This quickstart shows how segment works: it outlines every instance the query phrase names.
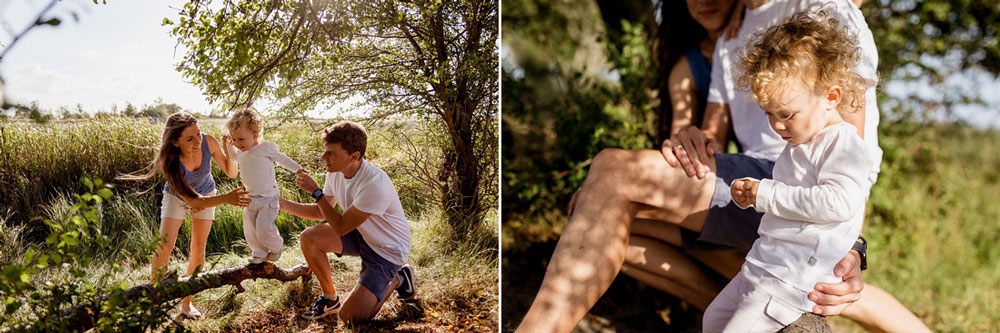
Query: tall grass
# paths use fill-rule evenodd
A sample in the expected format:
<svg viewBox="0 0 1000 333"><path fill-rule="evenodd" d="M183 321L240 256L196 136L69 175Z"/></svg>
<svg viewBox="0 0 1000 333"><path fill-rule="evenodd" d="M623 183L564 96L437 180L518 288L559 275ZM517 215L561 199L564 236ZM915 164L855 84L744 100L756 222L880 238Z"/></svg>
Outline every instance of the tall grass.
<svg viewBox="0 0 1000 333"><path fill-rule="evenodd" d="M79 191L79 178L83 176L106 179L115 185L115 198L101 206L100 230L111 238L115 248L111 253L97 253L85 247L85 254L97 259L89 269L98 275L113 262L128 268L114 280L134 285L148 282L149 260L147 248L157 237L162 180L145 183L115 181L114 176L143 169L153 158L163 125L133 118L110 118L44 124L0 122L0 265L18 260L28 244L40 242L48 227L41 222L42 217L57 220L68 219L73 200L70 194ZM474 321L485 322L485 327L494 327L498 321L497 256L497 212L493 210L465 244L451 244L449 226L436 204L410 195L425 190L418 179L399 170L408 170L399 165L407 161L388 141L391 137L373 134L390 125L406 134L421 136L428 130L421 122L370 126L367 159L387 172L394 182L411 225L412 245L410 263L417 267L419 294L424 314L414 315L402 302L390 301L380 319L402 311L405 320L426 315L434 319L422 321L467 328ZM311 327L310 323L299 321L288 327L287 320L306 308L319 291L314 279L309 285L268 281L246 282L247 294L235 295L226 287L197 294L195 302L207 310L209 319L184 325L197 331L259 330L297 331ZM248 252L243 235L241 208L224 205L217 207L207 245L207 269L245 264ZM284 124L277 128L265 128L264 139L276 143L284 154L303 165L318 182L325 178L319 127L302 124ZM285 242L285 254L278 264L286 268L304 262L297 246L299 232L320 222L304 220L281 211L275 222ZM353 258L334 259L335 283L346 293L356 281L361 262ZM170 267L184 273L190 238L190 222L185 220L179 233ZM312 198L295 187L293 174L278 167L277 177L282 197L294 201L311 203ZM239 180L226 177L213 162L213 175L221 192L240 186ZM209 120L200 122L201 131L219 138L223 135L221 121ZM46 271L40 283L68 278L63 270L56 268ZM351 331L368 331L382 326L347 327ZM338 327L335 320L325 324ZM269 318L278 322L260 322Z"/></svg>
<svg viewBox="0 0 1000 333"><path fill-rule="evenodd" d="M115 184L118 200L104 208L103 232L114 237L119 251L132 251L156 237L159 220L159 208L163 181L129 182L113 180L116 176L141 170L154 158L164 124L138 118L120 117L55 122L44 125L29 122L7 121L0 123L0 211L7 212L3 218L8 229L17 228L19 238L36 242L48 231L41 222L42 217L67 218L71 201L68 195L78 191L80 177L100 178ZM301 164L318 181L325 179L325 165L320 158L323 149L320 139L322 124L295 124L267 127L262 138L276 143L283 153ZM384 169L394 181L408 214L419 214L427 207L434 204L411 194L427 190L412 176L397 171L406 160L398 157L386 137L376 134L380 127L369 128L369 145L366 158ZM209 238L209 252L245 251L242 230L242 212L238 208L224 205L216 208L216 216ZM281 212L275 222L285 239L316 223ZM301 202L312 200L294 186L294 174L277 167L277 177L284 198ZM228 178L214 162L212 172L221 194L241 185L238 179ZM224 120L205 120L200 122L201 131L220 139L224 133ZM383 125L396 127L411 135L427 135L419 122ZM189 243L190 224L184 223L176 245L185 254Z"/></svg>
<svg viewBox="0 0 1000 333"><path fill-rule="evenodd" d="M908 123L886 123L880 130L880 142L885 152L881 173L870 197L864 234L869 240L869 262L871 269L865 273L865 281L887 290L906 305L934 331L949 332L982 332L996 330L1000 324L1000 246L1000 205L995 204L1000 195L1000 134L996 131L984 131L961 125L927 125Z"/></svg>

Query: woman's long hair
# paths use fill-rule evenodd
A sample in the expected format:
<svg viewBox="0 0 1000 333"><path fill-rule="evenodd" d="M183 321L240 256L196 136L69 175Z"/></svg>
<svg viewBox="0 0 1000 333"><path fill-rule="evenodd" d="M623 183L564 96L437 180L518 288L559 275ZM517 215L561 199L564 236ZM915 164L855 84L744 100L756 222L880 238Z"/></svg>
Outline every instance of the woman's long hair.
<svg viewBox="0 0 1000 333"><path fill-rule="evenodd" d="M180 159L181 152L180 148L174 145L179 139L183 130L189 126L197 123L197 119L191 114L184 112L178 112L168 116L160 143L159 151L153 161L145 168L135 173L121 175L116 178L124 180L146 181L160 174L164 176L170 188L180 195L189 198L195 198L200 197L195 191L183 178Z"/></svg>
<svg viewBox="0 0 1000 333"><path fill-rule="evenodd" d="M672 103L669 96L668 83L671 70L676 63L689 48L698 46L699 42L707 36L707 31L691 17L685 0L662 0L657 3L659 15L656 43L657 58L660 69L660 75L658 91L661 99L658 129L661 141L672 136L670 132L673 112Z"/></svg>

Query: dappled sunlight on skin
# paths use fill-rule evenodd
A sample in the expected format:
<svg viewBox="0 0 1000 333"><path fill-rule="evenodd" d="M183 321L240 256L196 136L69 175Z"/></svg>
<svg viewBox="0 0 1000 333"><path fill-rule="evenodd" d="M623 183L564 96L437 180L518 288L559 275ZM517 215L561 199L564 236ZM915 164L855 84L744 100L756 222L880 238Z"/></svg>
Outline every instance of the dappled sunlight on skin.
<svg viewBox="0 0 1000 333"><path fill-rule="evenodd" d="M596 156L577 201L574 212L557 245L538 293L520 328L525 331L570 331L608 288L623 265L628 247L632 218L641 210L644 217L652 217L670 225L679 225L699 232L703 226L708 205L714 190L714 172L704 179L690 178L680 169L669 167L659 151L653 150L638 151L614 149L605 149Z"/></svg>

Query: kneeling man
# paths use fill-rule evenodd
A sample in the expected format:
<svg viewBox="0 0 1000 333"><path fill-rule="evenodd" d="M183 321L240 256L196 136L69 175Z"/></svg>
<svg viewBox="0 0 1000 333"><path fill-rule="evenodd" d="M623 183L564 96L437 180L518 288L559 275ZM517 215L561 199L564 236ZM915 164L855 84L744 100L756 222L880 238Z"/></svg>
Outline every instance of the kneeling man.
<svg viewBox="0 0 1000 333"><path fill-rule="evenodd" d="M339 312L340 320L347 322L363 322L374 317L393 290L397 290L397 297L402 300L411 299L415 293L413 268L405 264L410 250L410 230L392 181L385 172L364 159L368 135L360 124L344 120L324 130L324 152L321 158L326 162L327 175L322 189L303 169L296 173L296 186L311 194L316 204L302 204L281 199L279 208L299 217L327 222L306 229L300 235L300 245L308 266L320 283L323 293L302 316L307 319L314 320ZM327 255L330 251L338 255L361 256L362 266L357 284L345 300L339 297L333 283L330 263ZM338 213L333 207L339 204L344 214Z"/></svg>

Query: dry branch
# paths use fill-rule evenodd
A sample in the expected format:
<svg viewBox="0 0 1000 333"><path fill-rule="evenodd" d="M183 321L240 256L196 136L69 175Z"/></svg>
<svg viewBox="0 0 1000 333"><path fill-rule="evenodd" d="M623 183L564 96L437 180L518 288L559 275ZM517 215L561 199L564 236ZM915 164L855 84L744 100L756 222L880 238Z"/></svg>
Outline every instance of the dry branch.
<svg viewBox="0 0 1000 333"><path fill-rule="evenodd" d="M156 284L146 284L133 287L127 290L121 291L125 299L132 300L143 298L148 298L158 302L164 302L194 294L204 290L216 288L227 285L232 285L237 289L237 293L245 291L240 282L249 279L267 278L282 281L291 281L301 277L306 282L311 273L306 265L301 264L286 270L271 263L251 264L240 267L232 267L201 273L197 275L178 279L176 271L172 271L164 278ZM73 326L84 331L93 327L101 315L101 304L111 296L106 294L96 302L79 304L62 310L60 315Z"/></svg>

